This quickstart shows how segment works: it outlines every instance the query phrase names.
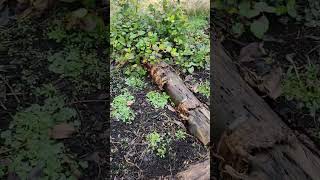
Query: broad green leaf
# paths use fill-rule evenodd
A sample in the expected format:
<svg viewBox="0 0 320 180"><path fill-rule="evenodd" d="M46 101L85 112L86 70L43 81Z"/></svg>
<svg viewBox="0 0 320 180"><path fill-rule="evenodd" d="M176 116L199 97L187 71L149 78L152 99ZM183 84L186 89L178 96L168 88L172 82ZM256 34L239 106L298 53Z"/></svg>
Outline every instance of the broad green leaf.
<svg viewBox="0 0 320 180"><path fill-rule="evenodd" d="M255 4L254 8L259 11L264 12L273 13L275 10L275 8L271 6L270 7L267 3L263 2L259 2L255 3Z"/></svg>
<svg viewBox="0 0 320 180"><path fill-rule="evenodd" d="M261 12L257 9L251 9L251 3L248 1L242 1L239 5L239 14L248 18L252 18L258 16L260 13Z"/></svg>
<svg viewBox="0 0 320 180"><path fill-rule="evenodd" d="M240 35L244 32L244 25L241 23L237 23L232 26L232 30L235 34Z"/></svg>
<svg viewBox="0 0 320 180"><path fill-rule="evenodd" d="M267 31L269 27L269 23L268 19L264 16L261 16L260 18L256 20L251 23L250 28L251 32L258 38L262 39L264 35Z"/></svg>
<svg viewBox="0 0 320 180"><path fill-rule="evenodd" d="M294 18L297 16L296 5L296 4L295 0L288 0L287 6L287 10L289 15Z"/></svg>
<svg viewBox="0 0 320 180"><path fill-rule="evenodd" d="M82 18L86 16L88 12L87 9L83 8L80 8L72 12L72 15L77 18Z"/></svg>

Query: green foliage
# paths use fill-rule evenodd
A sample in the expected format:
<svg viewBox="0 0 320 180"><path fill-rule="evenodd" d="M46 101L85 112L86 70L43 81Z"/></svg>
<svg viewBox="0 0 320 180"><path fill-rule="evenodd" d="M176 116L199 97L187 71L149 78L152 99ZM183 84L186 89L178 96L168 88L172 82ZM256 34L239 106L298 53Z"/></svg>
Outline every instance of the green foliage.
<svg viewBox="0 0 320 180"><path fill-rule="evenodd" d="M155 154L161 158L164 158L167 152L167 146L169 145L170 141L170 139L166 139L158 133L157 132L153 132L147 135L147 140L149 148L153 151L157 153Z"/></svg>
<svg viewBox="0 0 320 180"><path fill-rule="evenodd" d="M210 86L208 81L204 82L206 83L202 83L198 86L197 90L198 88L198 92L202 94L208 98L210 97Z"/></svg>
<svg viewBox="0 0 320 180"><path fill-rule="evenodd" d="M112 17L111 24L111 44L113 49L113 53L112 57L120 64L128 63L139 64L141 61L154 63L162 59L170 63L177 64L183 67L184 71L189 71L191 74L195 68L203 68L209 61L209 37L200 29L191 24L181 7L175 4L171 4L168 0L162 0L162 7L155 7L151 4L146 11L141 10L136 2L123 3L119 11L119 12ZM200 21L193 21L198 23Z"/></svg>
<svg viewBox="0 0 320 180"><path fill-rule="evenodd" d="M21 179L27 179L28 175L33 168L38 167L42 169L43 173L42 179L54 179L75 178L72 174L72 166L78 168L78 164L71 159L66 163L67 156L64 154L65 150L64 145L50 138L49 131L53 126L59 123L69 121L76 116L75 110L65 106L64 98L58 96L46 98L44 105L34 104L28 108L16 114L11 122L8 130L1 132L1 137L4 141L4 148L8 150L8 158L10 159L11 163L6 167L8 171L17 173Z"/></svg>
<svg viewBox="0 0 320 180"><path fill-rule="evenodd" d="M124 93L118 96L116 96L111 104L112 110L111 115L117 119L129 124L131 124L135 117L135 115L134 111L130 108L128 104L134 102L134 96L133 96L127 92Z"/></svg>
<svg viewBox="0 0 320 180"><path fill-rule="evenodd" d="M128 84L126 85L139 89L143 89L141 88L145 87L145 81L144 83L143 78L146 74L147 73L146 70L142 69L144 68L136 64L135 64L131 66L129 66L125 71L126 76L127 74L127 78L124 80L126 81L125 84Z"/></svg>
<svg viewBox="0 0 320 180"><path fill-rule="evenodd" d="M182 140L180 139L184 140L186 137L186 132L182 131L183 130L178 130L175 134L175 135L178 140Z"/></svg>
<svg viewBox="0 0 320 180"><path fill-rule="evenodd" d="M68 30L59 20L51 29L51 31L47 34L50 39L53 39L57 42L62 43L66 47L62 50L49 55L48 59L49 63L49 70L60 75L63 78L67 78L72 81L79 91L84 91L84 93L87 93L94 89L100 89L107 80L107 63L101 61L98 57L96 49L97 43L100 43L103 39L98 31L86 31Z"/></svg>
<svg viewBox="0 0 320 180"><path fill-rule="evenodd" d="M305 24L310 27L315 27L320 26L320 2L317 0L308 0L308 2L309 6L306 7L304 11L305 15L304 17L305 21Z"/></svg>
<svg viewBox="0 0 320 180"><path fill-rule="evenodd" d="M252 1L244 0L234 0L230 1L220 0L216 0L214 3L215 8L224 10L231 14L236 14L241 15L234 24L232 29L235 34L240 35L245 31L245 27L250 27L250 31L258 38L263 38L264 34L268 31L269 27L269 21L265 15L266 13L270 13L278 15L282 15L287 14L296 19L298 15L297 13L295 0L250 0Z"/></svg>
<svg viewBox="0 0 320 180"><path fill-rule="evenodd" d="M140 89L144 87L145 85L144 81L140 78L135 76L131 76L125 79L126 82L124 83L128 85L128 86Z"/></svg>
<svg viewBox="0 0 320 180"><path fill-rule="evenodd" d="M286 98L290 100L295 100L301 103L301 107L303 107L307 108L312 116L315 116L316 112L319 111L320 107L320 88L319 69L314 65L310 65L306 68L306 72L292 72L294 68L290 68L287 73L287 77L284 82L283 85L283 92Z"/></svg>
<svg viewBox="0 0 320 180"><path fill-rule="evenodd" d="M167 103L169 98L169 96L164 92L161 93L163 94L153 91L149 92L146 96L147 96L147 100L156 108L161 108L163 109Z"/></svg>

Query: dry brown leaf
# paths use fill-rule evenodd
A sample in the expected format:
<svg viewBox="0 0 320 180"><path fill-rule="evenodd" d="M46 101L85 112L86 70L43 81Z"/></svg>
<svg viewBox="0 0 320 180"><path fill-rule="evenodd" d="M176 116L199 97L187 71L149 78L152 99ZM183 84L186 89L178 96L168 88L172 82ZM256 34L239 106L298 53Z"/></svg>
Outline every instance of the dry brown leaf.
<svg viewBox="0 0 320 180"><path fill-rule="evenodd" d="M131 106L134 102L135 101L128 101L127 104L127 106Z"/></svg>
<svg viewBox="0 0 320 180"><path fill-rule="evenodd" d="M167 105L167 107L170 111L175 112L177 111L170 105Z"/></svg>
<svg viewBox="0 0 320 180"><path fill-rule="evenodd" d="M263 77L263 82L259 87L259 89L266 91L266 92L268 95L270 97L274 99L278 98L281 94L282 92L281 83L282 69L279 67L277 68L272 69L272 71Z"/></svg>
<svg viewBox="0 0 320 180"><path fill-rule="evenodd" d="M70 124L66 123L60 123L62 124L55 125L52 129L50 133L50 136L54 139L62 139L69 138L75 130L74 126Z"/></svg>
<svg viewBox="0 0 320 180"><path fill-rule="evenodd" d="M191 87L191 90L196 93L198 92L198 88L199 84L197 83L195 84Z"/></svg>
<svg viewBox="0 0 320 180"><path fill-rule="evenodd" d="M265 50L263 48L263 43L262 43L255 42L251 43L241 49L239 59L240 62L250 62L256 60L254 59L262 56L266 54Z"/></svg>

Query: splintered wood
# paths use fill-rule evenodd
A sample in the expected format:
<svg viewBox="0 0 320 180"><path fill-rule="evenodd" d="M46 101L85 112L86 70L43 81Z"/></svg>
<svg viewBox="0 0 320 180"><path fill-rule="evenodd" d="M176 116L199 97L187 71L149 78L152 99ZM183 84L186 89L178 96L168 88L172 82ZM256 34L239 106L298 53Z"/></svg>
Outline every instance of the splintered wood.
<svg viewBox="0 0 320 180"><path fill-rule="evenodd" d="M177 178L183 180L209 180L210 178L210 161L209 159L197 164L192 165L187 169L186 170L181 172L177 174Z"/></svg>
<svg viewBox="0 0 320 180"><path fill-rule="evenodd" d="M210 141L210 112L207 106L199 101L190 90L186 87L184 83L181 79L174 71L169 65L163 62L153 65L149 64L146 64L151 76L154 81L159 87L160 89L164 89L169 95L176 106L179 113L182 118L186 121L186 125L190 133L199 139L204 145L208 145Z"/></svg>

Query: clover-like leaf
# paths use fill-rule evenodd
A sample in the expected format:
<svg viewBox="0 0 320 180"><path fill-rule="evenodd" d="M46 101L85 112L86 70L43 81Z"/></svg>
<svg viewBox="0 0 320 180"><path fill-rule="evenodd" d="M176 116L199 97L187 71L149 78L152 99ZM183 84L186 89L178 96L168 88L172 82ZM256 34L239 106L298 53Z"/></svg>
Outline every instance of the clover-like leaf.
<svg viewBox="0 0 320 180"><path fill-rule="evenodd" d="M262 39L264 35L268 30L269 26L269 21L266 16L261 16L260 18L256 20L251 23L250 28L251 32L258 38Z"/></svg>

